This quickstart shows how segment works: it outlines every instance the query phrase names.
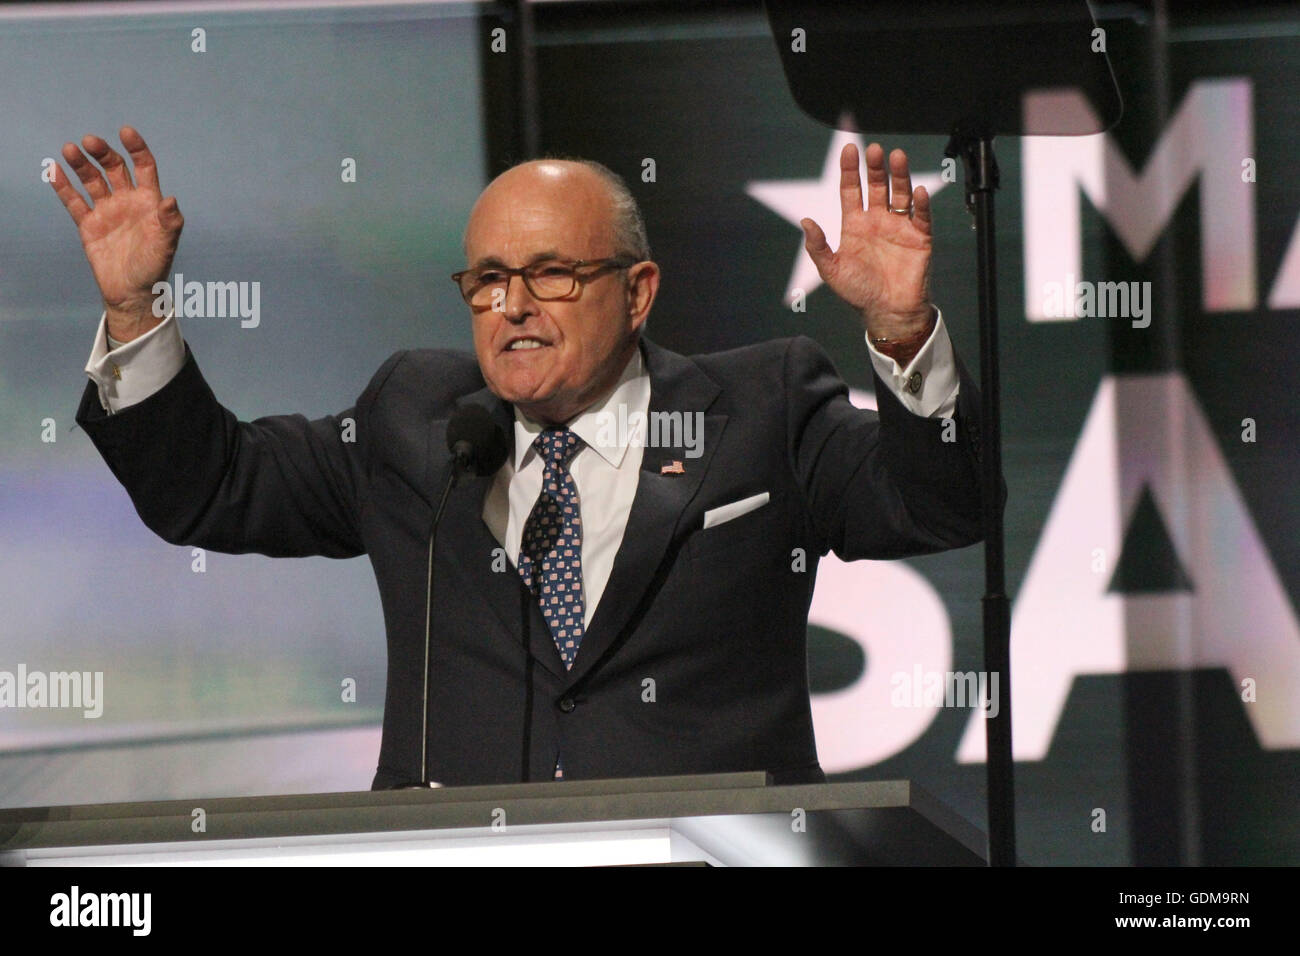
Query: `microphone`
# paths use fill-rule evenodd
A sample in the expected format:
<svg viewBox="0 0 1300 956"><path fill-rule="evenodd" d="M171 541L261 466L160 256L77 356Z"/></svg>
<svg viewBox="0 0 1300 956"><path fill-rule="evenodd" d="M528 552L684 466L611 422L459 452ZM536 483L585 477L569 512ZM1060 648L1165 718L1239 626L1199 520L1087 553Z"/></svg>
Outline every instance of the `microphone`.
<svg viewBox="0 0 1300 956"><path fill-rule="evenodd" d="M456 465L461 471L481 477L495 473L505 461L510 449L505 432L492 418L485 408L476 404L468 404L457 408L449 420L447 431L447 444Z"/></svg>
<svg viewBox="0 0 1300 956"><path fill-rule="evenodd" d="M421 773L419 782L398 786L393 789L437 788L442 785L427 779L427 748L429 695L428 690L433 582L433 559L437 530L450 492L462 474L484 477L493 474L504 464L510 449L506 433L483 406L471 403L458 407L449 418L447 429L447 444L451 457L448 477L431 526L428 549L422 734L421 741Z"/></svg>

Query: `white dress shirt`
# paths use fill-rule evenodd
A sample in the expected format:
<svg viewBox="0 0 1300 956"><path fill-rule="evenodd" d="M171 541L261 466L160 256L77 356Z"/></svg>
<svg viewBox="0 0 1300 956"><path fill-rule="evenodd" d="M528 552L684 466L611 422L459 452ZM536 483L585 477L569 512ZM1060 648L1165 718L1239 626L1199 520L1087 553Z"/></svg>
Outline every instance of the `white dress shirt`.
<svg viewBox="0 0 1300 956"><path fill-rule="evenodd" d="M584 599L584 628L588 626L609 578L635 496L644 449L644 423L652 387L640 351L636 349L611 393L568 422L568 428L584 442L569 461L568 469L578 491L582 536L580 553ZM532 444L544 425L529 420L516 406L513 453L497 473L484 501L483 520L516 566L525 524L541 492L545 463ZM601 428L602 420L619 421L619 406L624 407L625 420L638 425L621 435L618 428Z"/></svg>
<svg viewBox="0 0 1300 956"><path fill-rule="evenodd" d="M616 442L598 441L602 421L646 422L651 392L650 378L638 348L610 393L566 424L584 442L568 464L577 489L582 523L581 555L584 595L584 627L589 625L609 578L635 496L642 459L644 435L632 428L626 435L612 429ZM158 326L126 345L108 337L103 315L85 372L97 385L101 406L111 414L144 400L167 384L184 365L185 347L176 318L170 314ZM483 520L516 566L525 523L540 493L544 463L531 444L543 427L515 409L514 452L498 471L484 501ZM876 350L864 335L874 370L910 412L925 417L947 418L955 413L959 382L950 339L939 313L934 331L906 368Z"/></svg>

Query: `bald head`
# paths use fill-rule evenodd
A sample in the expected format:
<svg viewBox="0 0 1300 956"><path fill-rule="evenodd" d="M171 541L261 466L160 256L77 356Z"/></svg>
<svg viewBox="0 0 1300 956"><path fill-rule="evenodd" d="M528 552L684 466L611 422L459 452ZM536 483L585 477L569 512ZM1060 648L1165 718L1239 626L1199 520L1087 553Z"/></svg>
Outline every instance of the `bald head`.
<svg viewBox="0 0 1300 956"><path fill-rule="evenodd" d="M517 164L496 177L481 194L467 223L462 244L468 260L468 240L475 213L484 197L493 189L532 188L574 191L574 195L583 194L595 212L608 222L615 255L632 255L636 260L650 260L651 254L645 225L639 206L623 178L601 163L589 159L561 157L547 157ZM603 191L604 202L598 201L593 190Z"/></svg>

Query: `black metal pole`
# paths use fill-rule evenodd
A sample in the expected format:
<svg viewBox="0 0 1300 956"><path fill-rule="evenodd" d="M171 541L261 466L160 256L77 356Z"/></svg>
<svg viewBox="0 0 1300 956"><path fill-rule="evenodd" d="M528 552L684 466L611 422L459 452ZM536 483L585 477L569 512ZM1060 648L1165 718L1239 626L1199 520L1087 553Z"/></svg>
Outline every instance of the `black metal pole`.
<svg viewBox="0 0 1300 956"><path fill-rule="evenodd" d="M535 27L533 15L533 0L514 0L513 11L518 30L517 41L519 45L517 92L518 99L517 110L520 126L520 143L525 159L537 158L540 147L540 126Z"/></svg>
<svg viewBox="0 0 1300 956"><path fill-rule="evenodd" d="M982 429L980 482L983 505L983 527L985 551L985 594L983 598L984 666L991 689L993 674L998 676L996 710L993 717L986 716L988 835L988 861L990 866L1015 866L1014 771L1011 725L1010 617L1005 585L1005 553L1001 488L1000 383L999 378L994 195L1000 181L991 136L983 129L962 129L959 125L944 152L949 156L962 155L965 171L967 208L973 214L977 245L978 306L980 326L981 404Z"/></svg>

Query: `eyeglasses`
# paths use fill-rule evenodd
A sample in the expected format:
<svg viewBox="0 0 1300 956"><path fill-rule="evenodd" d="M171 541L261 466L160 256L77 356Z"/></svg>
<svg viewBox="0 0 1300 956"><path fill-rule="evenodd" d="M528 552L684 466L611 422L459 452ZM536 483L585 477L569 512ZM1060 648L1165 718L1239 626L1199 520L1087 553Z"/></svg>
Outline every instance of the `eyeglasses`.
<svg viewBox="0 0 1300 956"><path fill-rule="evenodd" d="M509 268L502 266L488 266L456 272L451 277L458 285L465 301L473 307L486 307L493 304L493 298L497 289L505 290L512 276L521 276L530 294L538 300L553 300L568 298L581 286L607 271L626 269L640 260L628 254L614 257L591 260L542 260L520 268Z"/></svg>

